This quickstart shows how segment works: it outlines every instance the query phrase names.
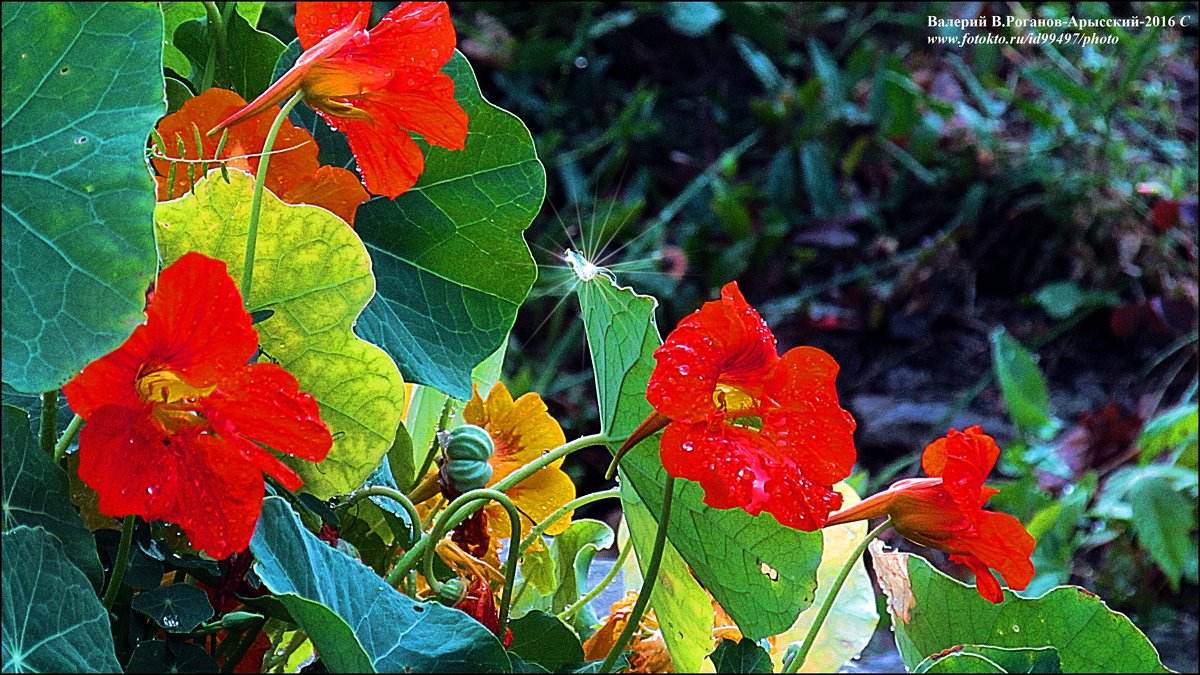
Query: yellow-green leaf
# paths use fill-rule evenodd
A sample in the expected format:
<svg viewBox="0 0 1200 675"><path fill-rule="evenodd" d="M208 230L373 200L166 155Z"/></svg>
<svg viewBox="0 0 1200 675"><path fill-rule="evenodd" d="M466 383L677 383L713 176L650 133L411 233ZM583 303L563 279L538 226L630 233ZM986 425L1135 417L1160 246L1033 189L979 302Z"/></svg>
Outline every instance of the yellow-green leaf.
<svg viewBox="0 0 1200 675"><path fill-rule="evenodd" d="M872 636L879 619L873 586L861 556L844 583L799 672L835 672L864 649ZM823 605L830 588L846 560L868 531L867 521L821 529L824 539L823 555L817 572L818 586L813 606L801 614L792 627L776 638L772 656L777 669L781 667L788 646L794 642L802 642L808 633L819 607ZM849 507L862 500L845 482L834 486L844 497L843 507Z"/></svg>
<svg viewBox="0 0 1200 675"><path fill-rule="evenodd" d="M354 336L351 326L375 291L375 283L367 251L355 232L336 216L320 207L285 204L267 190L263 196L250 303L252 311L271 309L275 313L256 325L264 358L274 359L299 379L302 390L312 392L320 405L321 416L334 434L334 445L326 460L318 464L299 460L286 460L305 480L305 490L323 498L351 491L361 485L391 447L404 407L404 384L396 365L381 349ZM229 171L229 183L219 179L199 181L194 194L159 204L154 216L160 253L166 265L191 250L225 261L234 280L241 280L254 178L240 171Z"/></svg>

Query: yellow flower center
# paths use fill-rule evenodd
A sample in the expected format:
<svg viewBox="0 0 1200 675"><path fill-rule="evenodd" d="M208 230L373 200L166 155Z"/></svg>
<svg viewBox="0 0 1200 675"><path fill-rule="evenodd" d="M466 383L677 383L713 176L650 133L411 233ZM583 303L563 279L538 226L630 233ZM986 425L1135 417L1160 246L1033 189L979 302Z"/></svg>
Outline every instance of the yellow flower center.
<svg viewBox="0 0 1200 675"><path fill-rule="evenodd" d="M713 394L713 400L718 409L725 411L729 417L737 417L748 416L759 407L759 401L743 391L731 385L718 382Z"/></svg>
<svg viewBox="0 0 1200 675"><path fill-rule="evenodd" d="M152 405L152 418L166 431L173 432L203 424L208 421L198 409L198 402L216 389L215 385L203 388L195 386L185 381L174 371L164 369L152 371L139 376L136 384L139 397L143 402Z"/></svg>

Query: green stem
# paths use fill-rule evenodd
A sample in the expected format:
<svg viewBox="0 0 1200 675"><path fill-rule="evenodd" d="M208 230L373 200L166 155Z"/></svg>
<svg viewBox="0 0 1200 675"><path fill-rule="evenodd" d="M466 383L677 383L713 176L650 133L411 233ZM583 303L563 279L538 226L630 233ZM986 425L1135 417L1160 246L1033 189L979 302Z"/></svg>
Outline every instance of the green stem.
<svg viewBox="0 0 1200 675"><path fill-rule="evenodd" d="M122 586L131 551L134 531L136 527L136 515L128 515L123 520L121 537L116 560L108 586L102 601L104 607L110 611Z"/></svg>
<svg viewBox="0 0 1200 675"><path fill-rule="evenodd" d="M599 445L603 445L613 440L602 434L592 434L571 441L545 454L514 472L501 481L492 486L492 489L503 492L513 487L540 470L546 467L563 457L579 450Z"/></svg>
<svg viewBox="0 0 1200 675"><path fill-rule="evenodd" d="M58 390L43 392L40 419L40 435L39 439L42 450L48 455L53 456L57 422L58 396Z"/></svg>
<svg viewBox="0 0 1200 675"><path fill-rule="evenodd" d="M221 673L232 673L253 644L265 623L265 618L243 633L238 641L232 644L232 649L224 646L229 643L230 637L226 638L219 649L225 652L224 662L221 667Z"/></svg>
<svg viewBox="0 0 1200 675"><path fill-rule="evenodd" d="M447 397L442 409L439 421L432 441L422 462L420 469L415 475L415 481L419 482L425 477L434 461L439 444L438 432L444 431L449 423L451 415L453 411L455 398Z"/></svg>
<svg viewBox="0 0 1200 675"><path fill-rule="evenodd" d="M605 499L620 497L620 488L613 488L608 490L585 495L569 502L552 513L533 527L528 535L521 541L519 546L516 550L522 552L532 545L536 538L541 535L555 523L568 513L588 504Z"/></svg>
<svg viewBox="0 0 1200 675"><path fill-rule="evenodd" d="M521 524L519 513L510 498L502 492L492 489L485 488L470 491L460 496L453 501L428 536L420 542L425 545L425 573L426 581L435 592L440 586L433 573L433 560L435 556L436 542L442 539L448 531L488 501L495 501L504 507L510 519L511 541L519 541ZM498 635L502 638L505 634L519 557L519 553L510 551L505 564L505 583L500 601Z"/></svg>
<svg viewBox="0 0 1200 675"><path fill-rule="evenodd" d="M402 506L409 518L410 538L414 543L421 535L421 520L416 508L408 497L399 491L385 486L372 486L352 494L346 503L351 505L362 499L374 496L388 497Z"/></svg>
<svg viewBox="0 0 1200 675"><path fill-rule="evenodd" d="M830 612L843 585L854 565L866 550L869 543L876 539L881 533L891 525L890 517L867 534L846 560L829 590L803 642L792 658L783 668L782 673L796 673L803 665L825 620Z"/></svg>
<svg viewBox="0 0 1200 675"><path fill-rule="evenodd" d="M224 19L215 3L210 1L203 2L212 38L209 45L209 49L206 61L206 67L202 77L198 93L202 93L211 87L215 73L218 53L226 54L226 27Z"/></svg>
<svg viewBox="0 0 1200 675"><path fill-rule="evenodd" d="M633 636L648 605L656 582L666 542L674 490L675 478L668 475L665 486L662 510L656 534L654 546L639 595L625 626L598 670L602 673L611 673L620 655Z"/></svg>
<svg viewBox="0 0 1200 675"><path fill-rule="evenodd" d="M270 128L264 143L263 152L259 164L253 194L250 214L244 263L242 272L241 289L246 308L252 307L250 303L257 234L265 182L273 146L280 127L291 111L303 97L303 92L299 91L285 102Z"/></svg>
<svg viewBox="0 0 1200 675"><path fill-rule="evenodd" d="M629 553L633 548L631 541L620 552L613 566L597 585L556 616L564 622L569 622L575 613L584 607L610 585L624 565Z"/></svg>
<svg viewBox="0 0 1200 675"><path fill-rule="evenodd" d="M297 630L283 649L272 650L269 654L263 668L263 672L271 672L283 666L294 652L300 647L307 638L306 634L301 630Z"/></svg>
<svg viewBox="0 0 1200 675"><path fill-rule="evenodd" d="M83 418L78 415L75 415L62 435L58 440L53 449L53 459L56 464L61 460L67 448L83 424Z"/></svg>

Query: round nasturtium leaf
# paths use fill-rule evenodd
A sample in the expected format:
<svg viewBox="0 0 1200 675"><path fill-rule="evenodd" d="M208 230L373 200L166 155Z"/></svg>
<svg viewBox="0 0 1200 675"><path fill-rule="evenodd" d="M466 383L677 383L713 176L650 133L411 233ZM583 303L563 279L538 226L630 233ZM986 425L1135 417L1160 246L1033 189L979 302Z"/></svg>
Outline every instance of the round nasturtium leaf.
<svg viewBox="0 0 1200 675"><path fill-rule="evenodd" d="M154 188L143 158L146 136L165 109L161 54L163 19L156 3L22 3L3 4L3 238L3 380L24 392L48 391L64 384L90 362L118 347L144 318L145 292L154 275L156 262L153 235Z"/></svg>
<svg viewBox="0 0 1200 675"><path fill-rule="evenodd" d="M248 306L253 311L273 310L273 314L256 324L264 359L275 360L298 379L301 390L312 393L320 405L321 416L334 434L334 446L325 460L319 463L283 458L305 481L304 490L324 499L358 488L391 448L404 406L404 384L396 365L381 349L355 336L350 328L374 292L375 283L367 251L352 228L330 212L315 206L286 204L265 190L258 229L254 274ZM214 169L192 194L159 205L155 215L159 249L166 265L191 250L225 261L234 280L241 281L254 179L243 171L229 170L229 184Z"/></svg>

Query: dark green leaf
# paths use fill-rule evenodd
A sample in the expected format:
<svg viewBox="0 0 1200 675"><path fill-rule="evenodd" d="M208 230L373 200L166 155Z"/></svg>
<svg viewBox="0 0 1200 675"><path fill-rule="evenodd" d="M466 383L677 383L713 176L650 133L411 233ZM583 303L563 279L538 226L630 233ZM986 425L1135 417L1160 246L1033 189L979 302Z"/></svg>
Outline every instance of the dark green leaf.
<svg viewBox="0 0 1200 675"><path fill-rule="evenodd" d="M226 50L217 49L212 78L212 86L233 90L248 101L252 100L269 86L275 66L286 46L272 35L253 28L239 12L231 12L226 15ZM204 79L209 55L214 39L213 32L206 17L183 22L177 29L173 44L190 60L192 68L191 82L198 83Z"/></svg>
<svg viewBox="0 0 1200 675"><path fill-rule="evenodd" d="M22 410L7 405L3 407L3 526L6 531L20 525L41 526L59 539L67 556L90 580L94 588L99 589L103 580L103 571L96 553L96 542L71 504L67 476L39 446L31 434L29 419Z"/></svg>
<svg viewBox="0 0 1200 675"><path fill-rule="evenodd" d="M168 642L160 640L148 640L138 644L131 657L126 669L126 673L213 673L218 671L219 667L210 655L202 648L194 644L183 642Z"/></svg>
<svg viewBox="0 0 1200 675"><path fill-rule="evenodd" d="M1040 437L1052 432L1056 425L1050 412L1048 388L1045 379L1032 354L1013 338L1002 327L996 329L991 335L993 366L1011 417L1018 426Z"/></svg>
<svg viewBox="0 0 1200 675"><path fill-rule="evenodd" d="M711 657L717 673L771 673L773 669L771 657L765 650L754 641L743 638L736 642L723 638Z"/></svg>
<svg viewBox="0 0 1200 675"><path fill-rule="evenodd" d="M981 674L1003 673L1007 672L999 665L982 655L971 652L951 652L943 656L937 655L929 657L920 663L912 672L917 673L948 673Z"/></svg>
<svg viewBox="0 0 1200 675"><path fill-rule="evenodd" d="M833 167L822 144L818 142L808 142L801 147L799 157L803 183L814 215L824 218L831 217L840 213L844 210L838 186L833 173Z"/></svg>
<svg viewBox="0 0 1200 675"><path fill-rule="evenodd" d="M1100 598L1081 588L1065 585L1034 599L1021 598L1006 590L1004 602L995 605L979 596L975 588L954 580L940 572L919 556L896 552L883 552L881 547L871 547L877 577L888 598L897 647L908 668L914 668L927 657L961 645L986 645L1016 649L1050 647L1057 649L1063 672L1152 673L1166 672L1153 645L1125 615L1110 610Z"/></svg>
<svg viewBox="0 0 1200 675"><path fill-rule="evenodd" d="M378 198L359 207L355 227L370 252L377 281L377 294L357 321L357 333L390 353L407 381L430 385L463 400L471 396L471 369L493 353L505 341L518 309L536 279L536 267L522 235L539 209L545 196L545 173L528 130L518 118L484 100L467 59L457 53L443 70L455 80L455 97L471 118L465 150L452 151L419 143L425 151L426 167L417 185L394 201Z"/></svg>
<svg viewBox="0 0 1200 675"><path fill-rule="evenodd" d="M536 609L510 623L513 634L512 641L508 648L510 652L517 655L526 661L553 671L567 665L584 662L584 653L578 636L561 620L554 615Z"/></svg>
<svg viewBox="0 0 1200 675"><path fill-rule="evenodd" d="M492 633L462 612L433 603L419 603L393 589L360 562L333 549L306 530L282 498L267 497L250 549L256 558L255 569L266 588L278 596L301 628L309 635L326 665L334 672L398 672L509 671L510 664L501 644Z"/></svg>
<svg viewBox="0 0 1200 675"><path fill-rule="evenodd" d="M395 441L387 453L386 462L395 485L402 491L406 492L414 486L416 470L412 439L403 422L397 426Z"/></svg>
<svg viewBox="0 0 1200 675"><path fill-rule="evenodd" d="M682 34L691 37L699 37L708 34L714 26L722 20L724 12L712 2L667 2L663 8L667 22L673 29Z"/></svg>
<svg viewBox="0 0 1200 675"><path fill-rule="evenodd" d="M178 633L186 633L190 632L213 616L213 608L206 593L198 587L183 583L176 583L144 591L135 596L131 604L133 609L151 618L161 627L169 632Z"/></svg>
<svg viewBox="0 0 1200 675"><path fill-rule="evenodd" d="M601 673L600 667L603 663L602 659L592 660L578 664L564 667L559 671L560 673L585 674L592 674ZM613 666L613 672L619 672L630 667L629 656L632 652L626 651L617 657Z"/></svg>
<svg viewBox="0 0 1200 675"><path fill-rule="evenodd" d="M96 672L121 673L121 668L115 655L108 615L86 577L66 556L60 541L44 529L19 526L2 534L2 648L3 672Z"/></svg>
<svg viewBox="0 0 1200 675"><path fill-rule="evenodd" d="M1194 538L1196 505L1194 497L1190 499L1153 474L1147 474L1137 480L1130 486L1127 499L1132 509L1132 526L1139 542L1146 549L1167 578L1173 590L1178 592L1180 579L1189 563L1194 565L1196 560L1196 542Z"/></svg>
<svg viewBox="0 0 1200 675"><path fill-rule="evenodd" d="M4 3L2 11L4 29L3 164L3 379L20 391L41 392L61 386L88 363L118 347L144 318L145 292L155 272L156 256L152 230L154 185L143 159L146 137L165 107L161 61L162 17L156 5L155 4L81 3Z"/></svg>
<svg viewBox="0 0 1200 675"><path fill-rule="evenodd" d="M710 591L750 640L775 635L789 628L801 611L813 602L822 547L822 536L781 526L768 514L752 517L742 509L719 510L703 505L703 490L695 482L679 481L668 536L702 584ZM596 377L602 429L611 438L618 439L610 449L614 450L652 410L645 398L646 385L655 362L652 355L661 342L653 318L655 299L637 295L630 288L620 288L603 273L580 285L579 295ZM666 475L659 460L656 436L639 444L622 460L621 472L653 515L661 512Z"/></svg>

